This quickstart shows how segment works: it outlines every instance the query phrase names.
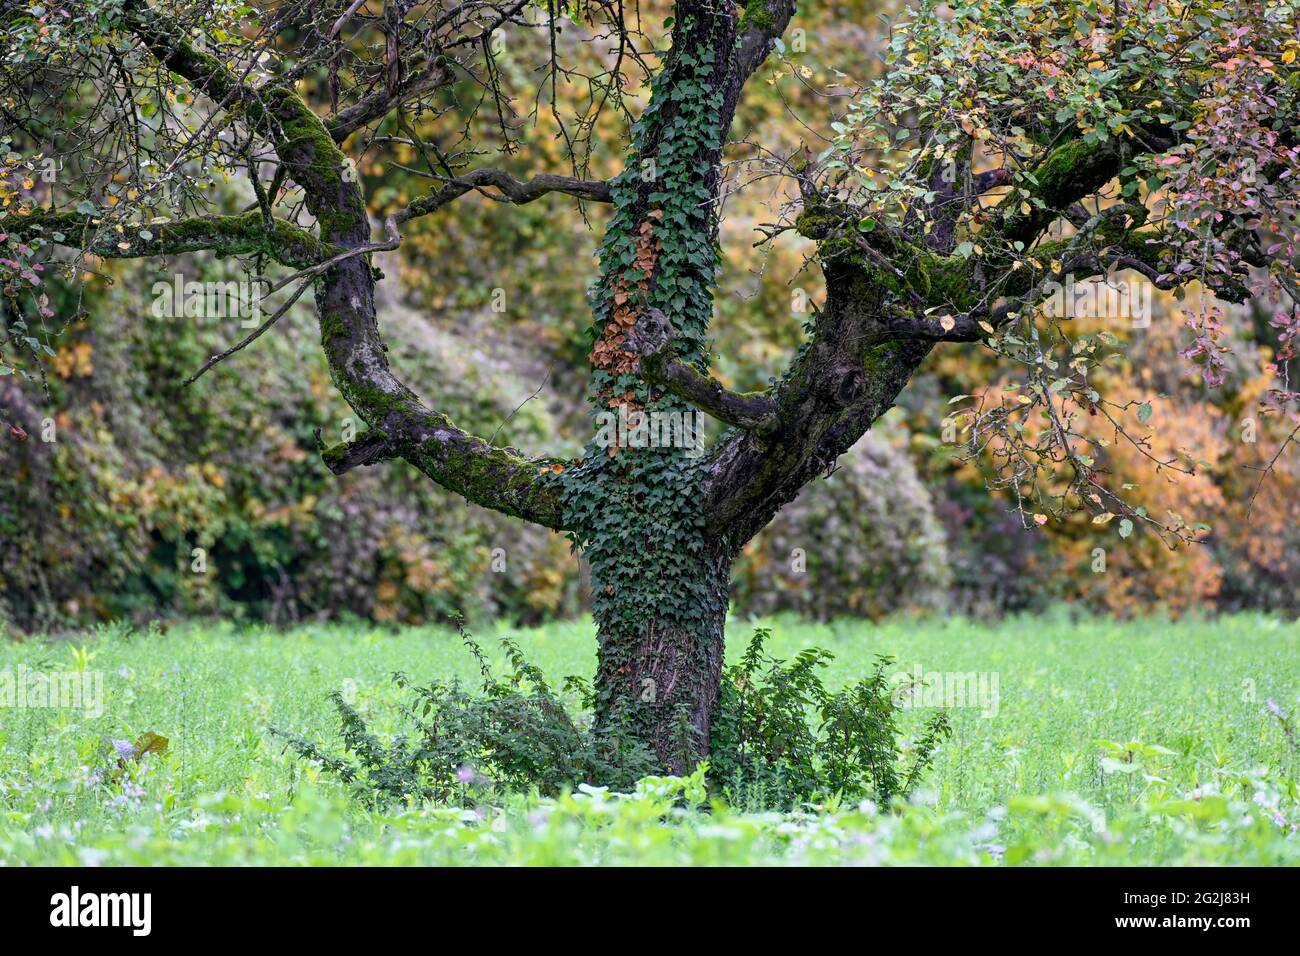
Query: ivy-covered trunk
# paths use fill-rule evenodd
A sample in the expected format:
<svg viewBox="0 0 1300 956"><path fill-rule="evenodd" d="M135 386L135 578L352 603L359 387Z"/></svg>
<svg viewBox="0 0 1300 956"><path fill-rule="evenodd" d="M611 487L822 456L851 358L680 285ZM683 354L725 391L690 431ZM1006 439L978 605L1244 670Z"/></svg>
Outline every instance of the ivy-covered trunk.
<svg viewBox="0 0 1300 956"><path fill-rule="evenodd" d="M735 100L725 92L737 46L736 17L705 4L679 3L671 53L653 85L650 103L635 128L632 151L624 171L610 183L615 208L600 251L601 273L594 295L589 397L597 432L578 465L564 473L566 522L592 566L593 611L599 629L599 664L596 678L597 730L612 748L652 752L659 768L684 772L707 752L709 729L720 680L731 549L705 535L700 489L706 467L693 429L653 429L649 441L626 441L610 420L696 421L698 411L645 378L634 344L638 319L652 309L666 316L673 357L705 370L717 259L717 202L721 144ZM685 441L662 441L666 433L689 438Z"/></svg>
<svg viewBox="0 0 1300 956"><path fill-rule="evenodd" d="M660 767L673 773L686 773L708 755L709 737L721 679L730 559L710 548L699 554L644 552L631 543L623 559L629 567L638 567L652 578L639 587L625 580L601 586L610 589L598 603L597 732L610 750L622 752L618 763L628 764L638 747Z"/></svg>
<svg viewBox="0 0 1300 956"><path fill-rule="evenodd" d="M659 454L645 454L633 469L646 483L649 493L619 477L604 504L608 509L600 540L589 545L593 613L597 624L598 658L595 686L597 732L616 765L631 766L649 756L658 769L686 773L708 754L708 736L722 678L724 629L732 553L703 535L689 486L694 479L694 463L668 449Z"/></svg>

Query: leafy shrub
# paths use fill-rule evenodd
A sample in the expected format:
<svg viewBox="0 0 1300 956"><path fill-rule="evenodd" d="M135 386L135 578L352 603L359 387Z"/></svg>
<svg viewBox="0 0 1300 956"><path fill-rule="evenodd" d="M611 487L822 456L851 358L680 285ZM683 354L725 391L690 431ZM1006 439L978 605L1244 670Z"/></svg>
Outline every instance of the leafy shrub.
<svg viewBox="0 0 1300 956"><path fill-rule="evenodd" d="M344 756L333 756L311 741L273 729L303 758L319 762L324 769L341 779L365 802L381 805L408 800L451 802L468 797L487 799L511 792L537 791L551 796L593 780L625 787L656 769L654 754L619 741L598 740L587 719L571 716L558 694L509 637L501 640L512 670L504 676L494 675L481 649L457 618L461 638L478 663L482 681L477 695L455 679L414 686L404 674L394 674L394 682L410 694L403 713L413 728L385 745L369 728L365 720L337 691L329 696L338 713ZM590 688L574 677L565 686L577 692L585 704L590 704Z"/></svg>
<svg viewBox="0 0 1300 956"><path fill-rule="evenodd" d="M329 696L339 716L343 755L333 754L311 740L273 729L293 751L340 779L364 803L381 806L410 800L446 803L497 799L507 794L534 791L553 796L587 783L626 791L659 769L654 753L616 732L597 737L588 715L594 699L589 686L579 678L568 677L563 689L577 694L584 712L572 716L561 697L508 637L501 641L511 668L505 676L494 675L481 648L457 621L462 640L478 662L482 682L477 694L454 679L420 686L398 673L393 681L409 695L402 712L411 729L385 743L338 691ZM804 651L790 664L766 656L763 647L771 632L758 628L740 663L725 670L713 737L709 776L725 798L750 807L786 809L821 796L873 797L883 804L912 792L949 728L945 712L930 720L904 768L895 701L886 671L892 660L881 656L871 676L836 693L825 689L817 670L833 657L820 648Z"/></svg>
<svg viewBox="0 0 1300 956"><path fill-rule="evenodd" d="M900 707L887 671L894 660L879 655L871 675L834 693L825 687L818 672L834 655L820 648L805 649L789 663L769 657L763 649L771 631L757 628L740 662L726 669L712 738L711 764L731 803L744 806L789 808L819 796L838 795L847 799L874 798L883 805L911 793L927 769L940 742L950 733L947 712L940 711L928 721L919 740L912 744L910 760L904 760L897 718Z"/></svg>
<svg viewBox="0 0 1300 956"><path fill-rule="evenodd" d="M748 545L736 566L731 596L739 612L761 616L788 609L821 620L837 616L856 616L877 619L895 611L932 609L944 605L950 577L943 530L935 517L929 493L920 482L910 459L879 436L869 433L846 455L830 478L810 484Z"/></svg>

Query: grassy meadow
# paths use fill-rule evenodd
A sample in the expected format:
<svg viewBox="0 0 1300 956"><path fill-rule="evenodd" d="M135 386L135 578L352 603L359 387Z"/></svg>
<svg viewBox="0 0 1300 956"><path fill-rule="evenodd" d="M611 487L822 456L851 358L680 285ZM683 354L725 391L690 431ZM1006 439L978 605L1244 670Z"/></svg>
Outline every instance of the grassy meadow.
<svg viewBox="0 0 1300 956"><path fill-rule="evenodd" d="M434 627L387 631L364 625L303 626L289 631L198 624L144 632L115 627L53 639L0 643L0 675L37 672L103 675L103 712L27 706L0 706L0 865L309 864L1294 864L1300 861L1300 742L1296 738L1300 700L1300 625L1256 615L1205 620L1075 621L1062 614L984 624L961 620L808 623L774 620L769 652L782 659L812 645L837 655L825 673L829 686L855 681L884 653L909 672L981 675L997 697L951 707L953 729L922 786L907 805L885 808L836 800L788 814L728 808L711 798L702 778L646 780L633 795L586 787L556 800L517 794L500 805L425 805L369 809L350 799L341 783L292 755L267 727L304 735L337 750L336 720L325 695L340 688L377 730L396 730L400 694L389 679L400 670L417 682L457 674L472 682L476 664L452 632ZM512 632L530 659L558 685L567 674L591 675L595 658L594 630L588 620ZM139 741L150 732L167 738L167 749L133 760L118 759L111 741ZM742 652L752 624L731 622L729 656ZM475 636L496 657L494 632L481 629ZM923 705L903 715L919 727L928 710Z"/></svg>

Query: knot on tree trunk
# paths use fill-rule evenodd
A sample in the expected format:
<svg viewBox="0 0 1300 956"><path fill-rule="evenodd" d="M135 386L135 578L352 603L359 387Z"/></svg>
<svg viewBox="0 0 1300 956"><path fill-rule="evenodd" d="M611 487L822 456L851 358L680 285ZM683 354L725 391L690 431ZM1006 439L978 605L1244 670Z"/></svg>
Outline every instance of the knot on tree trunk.
<svg viewBox="0 0 1300 956"><path fill-rule="evenodd" d="M638 357L642 369L651 374L657 372L669 356L669 351L675 336L671 323L665 314L657 308L651 307L644 310L639 316L631 333L627 339L627 345L630 351Z"/></svg>
<svg viewBox="0 0 1300 956"><path fill-rule="evenodd" d="M865 392L867 384L867 375L861 367L845 364L840 364L832 368L832 373L826 376L822 394L832 404L839 407L847 407L854 404Z"/></svg>

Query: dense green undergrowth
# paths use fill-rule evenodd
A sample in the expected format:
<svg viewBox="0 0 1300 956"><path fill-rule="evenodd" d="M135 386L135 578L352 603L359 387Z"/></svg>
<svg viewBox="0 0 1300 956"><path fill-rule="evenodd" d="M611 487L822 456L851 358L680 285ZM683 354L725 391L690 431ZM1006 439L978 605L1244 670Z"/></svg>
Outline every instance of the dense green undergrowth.
<svg viewBox="0 0 1300 956"><path fill-rule="evenodd" d="M645 779L624 793L583 784L548 795L513 791L486 799L474 779L456 780L442 800L367 804L336 776L296 755L269 727L326 745L338 743L337 713L326 697L336 691L386 747L404 728L410 691L391 681L399 670L418 683L481 677L453 631L424 628L394 632L342 626L308 627L285 632L196 625L163 633L107 629L62 641L0 644L0 673L99 673L104 685L103 714L35 707L0 707L0 864L687 864L770 863L793 864L1294 864L1300 862L1297 723L1299 626L1255 615L1204 621L1073 622L1062 616L977 625L964 621L805 624L775 621L765 653L791 663L816 646L835 654L818 669L826 687L838 692L873 677L880 655L897 661L885 675L894 690L919 676L996 675L996 694L946 707L952 735L939 742L930 767L905 802L837 796L829 785L813 804L786 811L756 811L742 799L729 808L719 769L687 779ZM511 635L554 688L569 674L591 673L595 655L590 623L576 622ZM939 702L918 692L897 714L900 759L910 761ZM508 675L512 664L490 635L481 635L487 664ZM747 628L734 621L730 662L741 666ZM581 696L558 691L571 707Z"/></svg>
<svg viewBox="0 0 1300 956"><path fill-rule="evenodd" d="M564 682L568 703L510 636L499 641L508 667L497 673L480 645L457 619L458 635L479 668L477 687L454 677L417 685L403 672L392 678L403 697L403 729L395 734L379 734L340 690L329 695L339 719L340 750L274 727L270 730L302 758L343 782L364 804L381 807L400 802L498 802L506 793L530 791L553 797L586 785L630 792L660 768L654 751L615 723L600 729L592 719L597 696L589 681L571 674ZM868 797L887 804L911 796L951 727L942 704L928 719L918 740L902 741L898 718L920 682L894 683L889 674L893 659L880 655L867 676L839 690L827 689L820 673L835 657L823 648L803 648L789 661L773 658L765 651L772 631L758 627L738 662L725 668L714 718L707 778L712 795L732 806L787 810L827 799L857 801ZM682 759L689 759L688 714L681 714Z"/></svg>

